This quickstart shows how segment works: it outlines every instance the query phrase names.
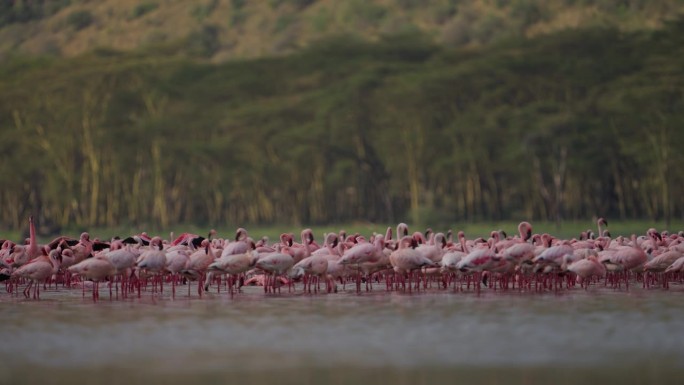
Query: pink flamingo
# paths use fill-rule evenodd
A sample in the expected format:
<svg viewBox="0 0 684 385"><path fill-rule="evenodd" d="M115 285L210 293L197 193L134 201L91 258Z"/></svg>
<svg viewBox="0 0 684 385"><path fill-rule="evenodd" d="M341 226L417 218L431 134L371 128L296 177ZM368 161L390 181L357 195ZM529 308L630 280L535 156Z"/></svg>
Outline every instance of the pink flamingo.
<svg viewBox="0 0 684 385"><path fill-rule="evenodd" d="M669 250L655 257L649 261L644 264L644 270L651 272L663 272L671 265L677 260L681 258L684 254L675 250Z"/></svg>
<svg viewBox="0 0 684 385"><path fill-rule="evenodd" d="M171 246L186 245L192 241L195 245L199 245L204 238L196 234L186 232L175 238L171 243ZM208 234L208 238L211 242L212 237L217 234L215 229L211 229Z"/></svg>
<svg viewBox="0 0 684 385"><path fill-rule="evenodd" d="M396 250L390 254L389 259L395 273L401 275L404 289L406 288L404 275L408 273L409 289L411 289L411 282L414 270L420 269L424 267L437 267L436 263L425 257L422 254L411 247L416 243L414 238L410 236L405 236L398 240L397 250ZM418 284L416 288L420 288Z"/></svg>
<svg viewBox="0 0 684 385"><path fill-rule="evenodd" d="M457 265L457 269L463 272L482 272L490 269L498 265L502 257L496 253L493 247L493 241L490 247L486 247L478 248L470 252L467 256L463 257Z"/></svg>
<svg viewBox="0 0 684 385"><path fill-rule="evenodd" d="M216 260L216 256L210 246L210 242L206 239L202 241L199 249L190 255L186 268L181 271L181 274L191 281L197 280L200 281L206 276L204 286L208 285L212 277L206 274L209 266ZM198 294L201 296L203 292L203 285L198 282ZM188 282L188 295L190 295L190 285Z"/></svg>
<svg viewBox="0 0 684 385"><path fill-rule="evenodd" d="M258 254L249 249L246 253L227 255L223 255L208 266L208 270L222 274L227 274L230 276L228 284L230 293L233 294L233 287L239 275L246 272L254 267L258 258ZM205 286L205 291L209 288ZM241 285L238 285L238 291Z"/></svg>
<svg viewBox="0 0 684 385"><path fill-rule="evenodd" d="M381 258L382 256L384 245L384 237L378 234L375 238L373 243L369 242L359 243L346 250L340 260L340 264L344 265L353 264L360 264L366 262L374 262Z"/></svg>
<svg viewBox="0 0 684 385"><path fill-rule="evenodd" d="M276 250L268 244L268 237L265 236L261 236L263 237L257 241L254 246L255 246L255 251L259 253L266 253L275 252Z"/></svg>
<svg viewBox="0 0 684 385"><path fill-rule="evenodd" d="M651 283L651 281L655 281L657 277L660 277L662 281L663 287L668 288L669 286L666 269L673 264L684 255L684 254L674 249L670 249L655 257L644 264L643 269L645 273L644 280L644 285L648 287Z"/></svg>
<svg viewBox="0 0 684 385"><path fill-rule="evenodd" d="M42 255L42 251L37 242L35 226L33 216L29 216L29 237L28 242L24 245L14 245L11 249L7 262L13 267L19 267Z"/></svg>
<svg viewBox="0 0 684 385"><path fill-rule="evenodd" d="M359 243L344 252L343 256L339 259L338 263L343 266L350 265L356 265L358 271L356 284L358 293L361 289L361 275L362 271L360 267L363 264L373 264L379 262L385 255L383 251L384 247L384 237L381 235L376 235L373 243L367 242ZM366 276L367 289L368 288L369 280Z"/></svg>
<svg viewBox="0 0 684 385"><path fill-rule="evenodd" d="M325 277L328 290L329 292L331 287L327 280L328 259L323 255L312 256L311 244L314 240L312 229L304 229L301 233L302 244L299 248L294 246L287 248L295 263L290 271L290 276L294 278L299 278L304 276L304 290L306 291L308 285L308 291L311 292L311 284L312 276L317 278L317 290L319 286L320 277Z"/></svg>
<svg viewBox="0 0 684 385"><path fill-rule="evenodd" d="M335 233L330 233L324 236L324 243L322 247L316 250L313 250L311 254L314 255L334 255L341 256L337 247L339 243L339 236Z"/></svg>
<svg viewBox="0 0 684 385"><path fill-rule="evenodd" d="M135 249L129 244L124 244L120 239L112 242L111 248L105 255L117 269L117 275L122 274L126 272L130 272L135 266L136 261L140 254L139 249Z"/></svg>
<svg viewBox="0 0 684 385"><path fill-rule="evenodd" d="M607 230L605 230L606 232L606 234L604 234L604 230L602 229L602 225L604 226L608 226L608 222L605 218L601 217L597 220L598 235L599 237L609 235L607 236L611 236L607 233Z"/></svg>
<svg viewBox="0 0 684 385"><path fill-rule="evenodd" d="M282 251L269 254L258 259L255 265L258 268L272 275L272 285L265 285L263 289L267 292L272 288L274 293L276 288L276 281L278 277L284 275L294 264L294 260L292 256L286 252L286 247L280 250Z"/></svg>
<svg viewBox="0 0 684 385"><path fill-rule="evenodd" d="M83 260L92 256L93 252L93 243L90 239L89 233L83 232L80 236L78 244L72 247L73 254L77 263Z"/></svg>
<svg viewBox="0 0 684 385"><path fill-rule="evenodd" d="M638 244L636 240L636 235L633 233L631 237L632 241L632 247L623 247L619 249L612 255L608 261L602 263L609 263L617 266L617 270L626 271L638 268L645 264L648 259L648 257L644 251Z"/></svg>
<svg viewBox="0 0 684 385"><path fill-rule="evenodd" d="M222 255L245 254L248 250L252 250L256 248L254 241L249 237L247 231L243 228L238 228L236 231L235 241L224 244Z"/></svg>
<svg viewBox="0 0 684 385"><path fill-rule="evenodd" d="M69 272L80 276L86 279L94 282L93 291L92 295L94 300L99 298L99 281L109 280L110 299L112 295L112 287L111 280L116 274L116 268L106 256L98 256L96 257L88 258L68 268Z"/></svg>
<svg viewBox="0 0 684 385"><path fill-rule="evenodd" d="M182 271L186 269L188 264L190 260L190 255L191 251L188 247L180 249L167 250L166 257L166 263L165 270L171 275L172 291L172 296L175 296L176 287L180 278Z"/></svg>
<svg viewBox="0 0 684 385"><path fill-rule="evenodd" d="M10 261L9 258L13 250L15 243L9 240L3 240L0 249L0 264L8 268L10 268L14 260Z"/></svg>
<svg viewBox="0 0 684 385"><path fill-rule="evenodd" d="M337 287L334 280L339 279L343 284L345 283L344 279L352 272L346 267L349 265L343 265L339 263L339 261L344 253L344 243L339 242L339 235L334 233L329 233L325 238L323 247L313 252L312 255L323 256L328 262L327 271L326 273L332 287L332 291L337 292Z"/></svg>
<svg viewBox="0 0 684 385"><path fill-rule="evenodd" d="M423 242L416 247L416 250L422 254L425 257L438 264L440 263L443 256L445 252L444 248L447 243L445 235L442 233L432 233L431 239L427 242ZM422 234L418 237L424 241Z"/></svg>
<svg viewBox="0 0 684 385"><path fill-rule="evenodd" d="M631 239L631 246L621 246L610 252L604 251L604 254L600 256L599 261L605 265L608 271L615 272L618 274L617 283L619 285L620 279L620 275L624 276L625 283L629 288L629 272L632 271L643 270L643 266L648 260L648 256L637 242L637 238L635 234L632 234ZM644 286L646 283L644 280Z"/></svg>
<svg viewBox="0 0 684 385"><path fill-rule="evenodd" d="M567 255L574 255L574 251L573 247L569 245L569 242L565 241L559 245L553 246L546 249L539 255L534 258L531 262L544 265L551 265L555 267L560 267L563 263L563 258Z"/></svg>
<svg viewBox="0 0 684 385"><path fill-rule="evenodd" d="M532 226L527 222L523 221L518 226L520 238L509 241L505 244L504 243L503 257L514 264L517 265L531 261L535 256L536 247L533 244L526 242L532 238Z"/></svg>
<svg viewBox="0 0 684 385"><path fill-rule="evenodd" d="M497 240L494 246L496 250L500 251L511 247L517 245L521 244L525 244L532 236L532 225L528 222L524 221L519 223L518 230L519 238L499 240L500 237L499 232L492 232L492 236Z"/></svg>
<svg viewBox="0 0 684 385"><path fill-rule="evenodd" d="M403 223L399 223L396 228L397 240L398 241L402 239L404 237L409 235L409 232L407 224Z"/></svg>
<svg viewBox="0 0 684 385"><path fill-rule="evenodd" d="M583 259L573 262L568 265L569 259L567 254L564 258L565 269L576 274L578 283L586 288L590 285L588 281L585 287L584 282L594 277L605 277L606 273L606 269L604 265L600 263L596 255L590 255L585 259Z"/></svg>
<svg viewBox="0 0 684 385"><path fill-rule="evenodd" d="M43 282L58 271L61 263L61 254L56 250L51 250L48 256L47 250L43 249L43 254L20 267L11 274L12 278L24 278L30 280L29 285L24 289L23 294L28 298L31 287L34 287L33 296L34 300L40 298L40 282Z"/></svg>
<svg viewBox="0 0 684 385"><path fill-rule="evenodd" d="M316 291L319 291L319 283L321 278L325 279L327 292L332 292L332 284L327 274L328 268L328 258L324 255L311 255L301 260L293 266L291 276L294 278L298 278L306 275L310 278L303 284L305 285L304 290L307 291L307 283L308 285L308 292L311 292L311 277L317 277L317 282Z"/></svg>
<svg viewBox="0 0 684 385"><path fill-rule="evenodd" d="M304 258L310 256L312 251L319 249L318 245L313 246L315 241L312 230L307 228L303 230L300 235L301 240L301 244L294 243L292 238L290 235L289 248L289 252L293 259L296 264Z"/></svg>
<svg viewBox="0 0 684 385"><path fill-rule="evenodd" d="M684 273L684 257L681 257L678 259L665 269L665 273L674 273L678 272L680 273Z"/></svg>
<svg viewBox="0 0 684 385"><path fill-rule="evenodd" d="M443 256L441 262L442 270L445 272L454 272L458 271L457 265L468 253L468 249L466 243L465 235L463 231L458 231L457 235L462 251L456 249L447 251Z"/></svg>
<svg viewBox="0 0 684 385"><path fill-rule="evenodd" d="M153 275L153 292L156 288L156 284L158 283L160 287L160 291L163 291L162 274L163 276L166 266L166 253L163 247L162 239L155 235L150 241L149 248L140 254L136 262L138 269L142 271ZM138 283L138 285L138 291L140 288Z"/></svg>

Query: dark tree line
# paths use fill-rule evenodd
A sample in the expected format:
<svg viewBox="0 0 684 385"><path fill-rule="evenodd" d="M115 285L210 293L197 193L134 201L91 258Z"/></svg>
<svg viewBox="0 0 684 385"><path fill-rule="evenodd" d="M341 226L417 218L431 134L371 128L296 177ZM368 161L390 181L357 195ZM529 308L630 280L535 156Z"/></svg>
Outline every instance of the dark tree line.
<svg viewBox="0 0 684 385"><path fill-rule="evenodd" d="M576 30L474 50L451 50L431 44L420 36L397 36L372 44L345 37L329 40L287 57L210 64L169 56L124 53L102 50L75 59L15 58L0 65L1 226L19 228L30 213L55 226L112 226L131 223L163 227L178 223L216 224L325 223L356 220L387 221L406 220L438 224L464 220L535 219L564 220L604 215L617 218L667 219L684 215L684 23L676 22L657 32L624 34L610 29Z"/></svg>

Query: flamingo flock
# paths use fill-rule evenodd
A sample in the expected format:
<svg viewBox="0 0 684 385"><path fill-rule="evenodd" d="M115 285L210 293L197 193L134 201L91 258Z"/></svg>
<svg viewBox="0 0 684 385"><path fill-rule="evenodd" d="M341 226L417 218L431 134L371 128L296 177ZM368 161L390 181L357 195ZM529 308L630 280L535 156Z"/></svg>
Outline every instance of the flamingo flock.
<svg viewBox="0 0 684 385"><path fill-rule="evenodd" d="M172 239L140 234L108 241L92 240L87 232L77 239L61 236L44 245L37 244L34 218L29 218L30 237L22 244L0 239L0 281L4 281L8 295L18 295L20 288L25 297L40 299L40 288L61 291L80 289L85 298L87 289L95 300L100 298L99 287L106 284L110 297L142 296L142 292L159 295L170 288L173 297L178 286L187 286L187 296L192 296L193 284L199 297L214 290L237 296L246 285L262 286L265 293L299 292L312 293L331 293L339 290L374 291L408 291L451 290L455 292L472 291L531 291L587 289L594 287L627 288L631 285L668 289L671 284L684 284L684 232L671 233L650 228L642 235L612 238L606 229L607 221L601 217L597 222L598 233L589 230L572 239L561 239L548 234L534 233L530 222L520 222L517 235L511 237L500 231L492 231L488 238L467 239L464 231L442 233L430 230L410 232L406 224L401 223L382 234L361 235L342 232L324 234L322 245L317 244L312 229L302 229L298 243L293 233L283 233L274 244L264 237L254 240L244 228L238 228L233 238L219 238L213 229L207 237L186 233Z"/></svg>

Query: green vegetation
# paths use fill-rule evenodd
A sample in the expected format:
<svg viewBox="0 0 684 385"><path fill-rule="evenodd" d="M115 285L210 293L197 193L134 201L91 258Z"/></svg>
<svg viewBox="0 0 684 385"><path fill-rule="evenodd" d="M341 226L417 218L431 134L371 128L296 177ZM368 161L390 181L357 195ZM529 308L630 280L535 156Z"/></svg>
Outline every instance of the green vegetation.
<svg viewBox="0 0 684 385"><path fill-rule="evenodd" d="M659 29L666 22L684 14L684 2L677 0L509 0L280 0L257 1L235 0L204 0L189 2L146 0L142 1L112 0L86 1L56 0L13 0L0 2L0 55L11 55L17 52L37 54L48 51L66 57L73 57L102 47L122 51L135 50L142 46L150 48L150 44L181 45L206 24L222 26L217 35L218 49L211 57L201 54L200 58L216 61L288 54L311 45L323 38L330 38L343 34L353 34L367 41L377 42L387 35L409 31L428 36L432 43L454 47L480 47L518 37L536 37L563 31L604 26L627 32Z"/></svg>
<svg viewBox="0 0 684 385"><path fill-rule="evenodd" d="M91 25L93 21L93 16L89 11L85 10L79 10L81 11L76 11L69 14L66 20L67 24L71 27L76 30L80 30L87 27Z"/></svg>
<svg viewBox="0 0 684 385"><path fill-rule="evenodd" d="M158 8L159 5L155 2L146 1L136 5L133 9L131 13L131 19L135 19L143 16L149 13Z"/></svg>
<svg viewBox="0 0 684 385"><path fill-rule="evenodd" d="M49 17L55 14L61 9L70 5L70 0L15 0L13 1L4 1L0 2L0 28L4 27L11 24L20 23L25 23L40 20L44 18Z"/></svg>
<svg viewBox="0 0 684 385"><path fill-rule="evenodd" d="M218 49L220 44L218 40L219 28L212 25L204 25L199 29L187 37L187 52L191 55L197 57L210 57L215 54Z"/></svg>
<svg viewBox="0 0 684 385"><path fill-rule="evenodd" d="M139 226L97 227L93 228L79 227L61 228L59 234L77 238L84 231L88 231L92 238L110 239L116 236L121 237L140 233L144 231L151 235L158 235L165 239L171 239L185 232L206 236L211 229L217 230L217 237L228 238L234 236L237 226L203 226L183 224L177 224L158 231L150 231L150 228ZM272 243L283 233L294 233L298 239L300 230L307 227L313 230L316 240L321 244L324 233L345 231L349 234L359 233L367 237L374 233L385 233L388 226L393 228L393 237L396 237L396 223L385 224L381 223L355 222L330 225L311 225L303 224L299 226L287 225L260 225L248 226L247 229L251 237L258 239L264 236ZM489 237L492 231L500 230L510 235L517 234L518 222L506 221L489 222L485 221L476 223L456 222L443 227L430 227L437 232L446 232L450 229L455 233L460 230L464 231L468 238ZM559 227L554 222L542 221L531 222L535 233L546 233L565 239L578 238L582 231L591 230L595 233L597 229L595 221L565 221ZM628 237L632 234L643 234L651 227L661 230L675 231L684 228L684 221L673 221L669 226L663 222L627 220L629 221L611 221L608 227L612 237L624 236ZM2 238L15 240L28 238L28 224L24 223L20 230L2 232ZM37 229L39 243L46 243L54 239L55 234L44 234L51 229L44 229L39 225ZM409 223L409 231L425 231L426 227L418 227Z"/></svg>
<svg viewBox="0 0 684 385"><path fill-rule="evenodd" d="M197 5L193 8L192 15L198 20L196 21L202 22L213 13L216 8L218 4L218 0L208 0L207 2L202 4ZM234 9L239 10L244 4L244 0L234 0L232 1Z"/></svg>
<svg viewBox="0 0 684 385"><path fill-rule="evenodd" d="M684 152L684 20L656 31L625 33L613 28L592 28L566 31L530 39L520 38L482 48L450 49L434 44L429 36L416 34L388 37L374 44L348 36L325 40L290 56L211 64L184 58L182 46L158 47L163 54L102 50L73 59L13 57L0 64L0 176L1 227L22 229L28 214L37 215L44 228L134 226L169 229L178 224L232 228L239 225L348 223L357 220L389 224L403 219L414 224L446 227L460 223L527 219L557 221L585 220L596 215L622 219L677 220L684 212Z"/></svg>

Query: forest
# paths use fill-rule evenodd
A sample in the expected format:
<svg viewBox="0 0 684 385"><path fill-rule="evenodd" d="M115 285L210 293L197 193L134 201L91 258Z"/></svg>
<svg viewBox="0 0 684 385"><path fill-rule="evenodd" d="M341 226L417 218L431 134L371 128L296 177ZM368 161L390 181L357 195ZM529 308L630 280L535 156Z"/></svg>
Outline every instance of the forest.
<svg viewBox="0 0 684 385"><path fill-rule="evenodd" d="M349 35L331 36L289 55L236 60L216 63L175 54L176 47L167 45L127 52L104 48L73 57L14 55L0 62L0 203L0 228L21 228L31 213L46 227L143 225L161 228L180 223L223 225L276 224L320 224L359 220L439 224L466 221L517 219L560 221L601 216L624 219L684 220L684 18L656 30L626 31L608 27L590 27L556 32L531 38L513 37L484 46L446 47L417 32L392 34L371 42ZM204 50L201 38L195 46Z"/></svg>

